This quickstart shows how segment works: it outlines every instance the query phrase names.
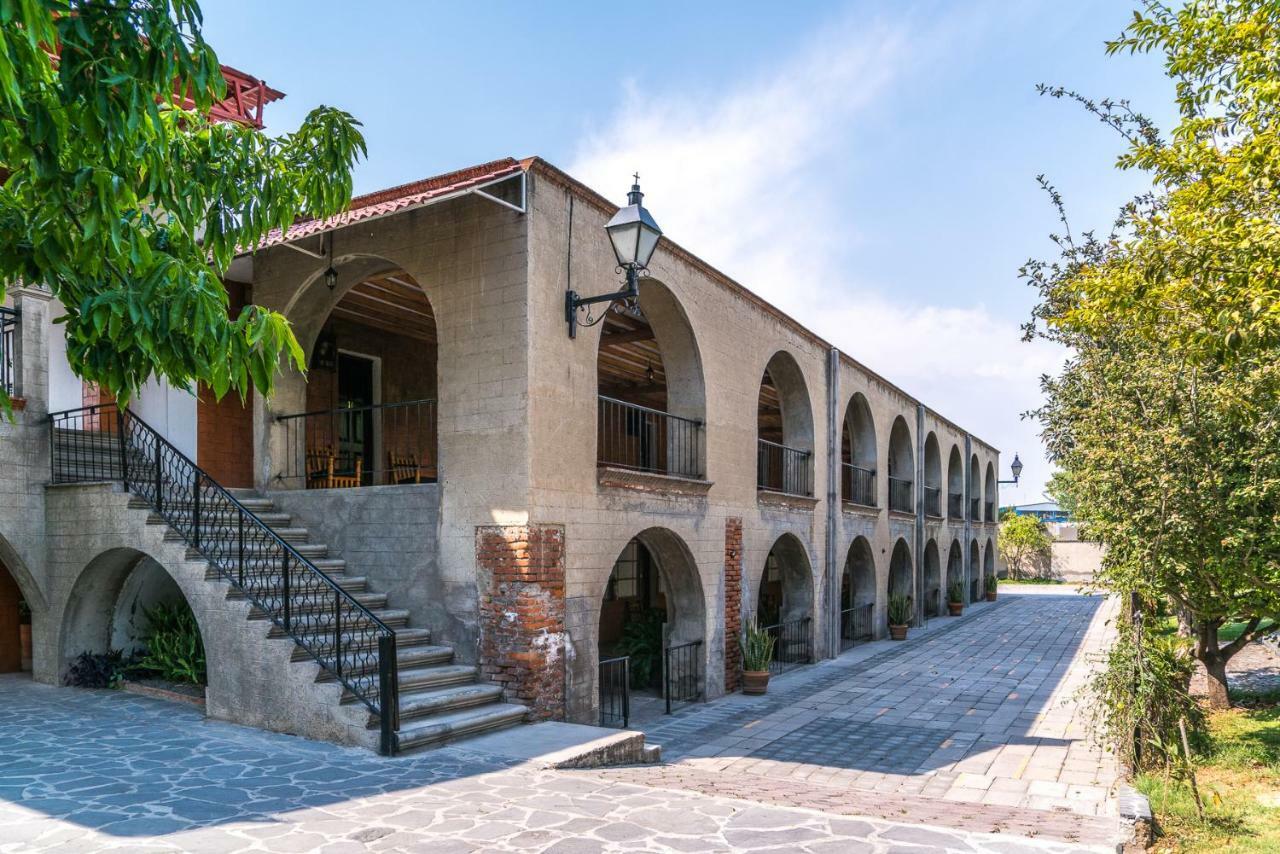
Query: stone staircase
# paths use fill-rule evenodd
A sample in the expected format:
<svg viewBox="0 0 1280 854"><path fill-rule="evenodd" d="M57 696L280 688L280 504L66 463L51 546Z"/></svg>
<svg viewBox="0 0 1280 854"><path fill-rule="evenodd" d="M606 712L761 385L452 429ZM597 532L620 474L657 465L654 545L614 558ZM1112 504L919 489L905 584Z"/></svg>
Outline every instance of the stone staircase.
<svg viewBox="0 0 1280 854"><path fill-rule="evenodd" d="M429 629L410 627L408 610L391 607L385 594L370 590L366 577L351 574L345 560L330 556L325 544L311 542L309 531L260 494L235 490L236 499L336 583L395 631L400 699L400 729L396 734L397 752L429 747L522 723L528 714L526 706L504 702L501 687L480 681L477 666L454 663L454 648L434 643ZM304 639L310 634L332 633L332 613L318 606L293 612L294 634ZM152 511L147 524L166 526L165 541L182 541L182 537L162 516ZM204 512L201 525L207 532L234 531L234 525L219 525ZM304 646L295 642L292 661L309 664L313 659ZM169 513L180 519L190 514L190 507L165 506ZM217 569L210 565L205 574L210 583L225 581ZM372 736L379 727L378 716L370 711L366 725ZM285 639L289 636L278 625L270 625L268 637ZM320 668L317 683L333 683L337 678L328 671ZM268 615L254 606L250 613L250 621L268 621ZM340 700L345 705L359 704L359 700L345 689ZM229 585L227 599L244 599L244 593ZM130 507L147 508L149 503L135 496L130 499ZM187 547L188 558L199 559L202 555L199 549Z"/></svg>

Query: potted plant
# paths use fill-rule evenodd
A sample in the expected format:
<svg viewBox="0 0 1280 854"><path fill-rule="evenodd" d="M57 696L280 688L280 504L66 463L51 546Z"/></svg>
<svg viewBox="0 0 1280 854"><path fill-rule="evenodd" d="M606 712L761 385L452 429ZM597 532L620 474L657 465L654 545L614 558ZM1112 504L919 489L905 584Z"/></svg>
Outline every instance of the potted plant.
<svg viewBox="0 0 1280 854"><path fill-rule="evenodd" d="M775 638L760 628L753 619L739 640L743 670L743 693L749 695L762 695L766 693L770 675L769 665L773 657Z"/></svg>
<svg viewBox="0 0 1280 854"><path fill-rule="evenodd" d="M890 597L888 608L888 615L890 635L892 640L901 641L906 639L911 615L911 598L901 594L896 594Z"/></svg>
<svg viewBox="0 0 1280 854"><path fill-rule="evenodd" d="M985 589L986 601L993 602L997 600L997 593L998 581L995 575L986 576L985 585Z"/></svg>
<svg viewBox="0 0 1280 854"><path fill-rule="evenodd" d="M18 607L19 615L20 647L20 657L21 661L20 668L22 672L31 672L33 657L31 612L29 606L25 600L20 600Z"/></svg>
<svg viewBox="0 0 1280 854"><path fill-rule="evenodd" d="M958 581L953 581L948 588L947 603L950 616L957 617L962 615L964 604L964 587L962 582Z"/></svg>

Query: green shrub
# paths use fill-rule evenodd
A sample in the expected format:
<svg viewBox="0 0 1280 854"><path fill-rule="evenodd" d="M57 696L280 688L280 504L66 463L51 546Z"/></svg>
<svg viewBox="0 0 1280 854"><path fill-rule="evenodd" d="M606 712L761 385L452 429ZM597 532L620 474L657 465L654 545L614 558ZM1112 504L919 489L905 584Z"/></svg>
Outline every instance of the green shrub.
<svg viewBox="0 0 1280 854"><path fill-rule="evenodd" d="M964 586L962 581L953 581L948 588L948 603L964 604Z"/></svg>
<svg viewBox="0 0 1280 854"><path fill-rule="evenodd" d="M890 625L908 625L911 618L911 598L902 594L896 594L890 597L888 607L888 617Z"/></svg>
<svg viewBox="0 0 1280 854"><path fill-rule="evenodd" d="M82 652L71 664L64 678L64 684L71 687L92 688L116 688L122 677L125 665L121 650L110 650L105 653Z"/></svg>
<svg viewBox="0 0 1280 854"><path fill-rule="evenodd" d="M665 612L657 609L649 609L636 617L628 620L624 627L620 643L621 653L630 657L631 688L644 689L651 687L661 672L661 657L663 653L663 641L662 632L665 621Z"/></svg>
<svg viewBox="0 0 1280 854"><path fill-rule="evenodd" d="M147 633L144 637L145 652L135 661L130 670L153 673L163 679L173 682L207 685L207 673L205 653L198 626L189 605L183 602L176 605L162 603L143 611L147 626Z"/></svg>
<svg viewBox="0 0 1280 854"><path fill-rule="evenodd" d="M739 640L740 649L742 654L742 664L744 671L758 672L767 671L773 658L775 638L766 631L761 629L753 619L746 627L743 635Z"/></svg>

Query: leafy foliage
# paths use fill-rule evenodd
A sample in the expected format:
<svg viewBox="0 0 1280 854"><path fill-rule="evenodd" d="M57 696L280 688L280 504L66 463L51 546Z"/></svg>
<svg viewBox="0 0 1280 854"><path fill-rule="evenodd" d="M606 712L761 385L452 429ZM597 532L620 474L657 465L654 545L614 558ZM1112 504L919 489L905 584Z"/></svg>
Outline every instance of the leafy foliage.
<svg viewBox="0 0 1280 854"><path fill-rule="evenodd" d="M998 589L998 578L994 575L987 575L985 581L985 591L988 593L996 593Z"/></svg>
<svg viewBox="0 0 1280 854"><path fill-rule="evenodd" d="M620 643L621 653L630 657L631 688L639 689L650 688L661 674L661 658L663 654L663 626L665 622L665 613L657 609L649 609L630 619L624 627Z"/></svg>
<svg viewBox="0 0 1280 854"><path fill-rule="evenodd" d="M0 7L0 166L8 177L0 188L0 298L6 286L22 281L45 284L66 308L67 356L75 372L126 402L154 374L183 389L205 382L220 396L233 388L243 396L253 387L269 395L282 355L303 370L302 352L283 316L251 305L231 319L222 278L237 250L256 247L272 228L284 228L301 216L328 216L350 203L352 165L366 150L356 122L343 111L323 106L312 111L295 132L274 138L239 123L211 121L208 109L227 95L218 59L201 34L202 15L195 0L21 0Z"/></svg>
<svg viewBox="0 0 1280 854"><path fill-rule="evenodd" d="M760 627L756 621L752 620L745 628L743 634L739 641L742 658L742 668L748 672L760 672L767 671L773 659L776 638Z"/></svg>
<svg viewBox="0 0 1280 854"><path fill-rule="evenodd" d="M1263 618L1280 615L1280 263L1280 94L1275 71L1280 62L1280 4L1274 0L1225 0L1219 3L1190 2L1176 9L1149 1L1107 51L1162 52L1180 117L1167 137L1125 102L1095 101L1060 88L1042 87L1046 95L1073 99L1122 136L1127 146L1117 165L1148 174L1152 189L1124 206L1109 236L1074 235L1063 213L1064 234L1053 236L1062 254L1053 262L1030 261L1021 272L1041 295L1027 332L1063 344L1071 354L1062 374L1042 380L1047 402L1037 413L1050 454L1069 478L1069 490L1090 538L1107 546L1099 581L1148 601L1171 600L1209 675L1211 702L1226 706L1225 663L1256 635ZM1232 620L1247 625L1237 640L1220 646L1217 629ZM1052 187L1041 179L1061 214L1064 204Z"/></svg>
<svg viewBox="0 0 1280 854"><path fill-rule="evenodd" d="M1043 520L1037 517L1028 515L1017 515L1010 513L1001 520L998 529L997 546L1001 559L1008 568L1010 577L1016 580L1028 575L1039 565L1047 568L1052 546L1052 539Z"/></svg>
<svg viewBox="0 0 1280 854"><path fill-rule="evenodd" d="M964 604L965 598L965 589L962 581L957 580L950 583L948 587L947 600L950 603Z"/></svg>
<svg viewBox="0 0 1280 854"><path fill-rule="evenodd" d="M911 598L903 594L895 594L889 597L888 608L888 620L890 625L908 625L911 619Z"/></svg>
<svg viewBox="0 0 1280 854"><path fill-rule="evenodd" d="M125 666L124 659L121 650L110 650L105 653L82 652L70 665L64 679L64 684L71 687L92 688L116 688L122 678Z"/></svg>
<svg viewBox="0 0 1280 854"><path fill-rule="evenodd" d="M205 652L197 623L189 605L183 602L173 605L162 603L142 611L148 627L143 640L145 651L128 669L151 672L168 681L201 685L207 684L207 668Z"/></svg>

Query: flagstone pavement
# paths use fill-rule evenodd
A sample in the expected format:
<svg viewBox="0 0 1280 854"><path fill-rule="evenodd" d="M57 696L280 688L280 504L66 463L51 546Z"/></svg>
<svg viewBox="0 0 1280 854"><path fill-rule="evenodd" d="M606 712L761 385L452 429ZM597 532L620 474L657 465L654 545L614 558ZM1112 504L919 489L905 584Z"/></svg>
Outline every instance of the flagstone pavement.
<svg viewBox="0 0 1280 854"><path fill-rule="evenodd" d="M295 851L299 852L634 851L994 852L1115 850L1118 827L1107 791L1114 773L1081 735L1081 705L1074 697L1088 652L1106 641L1106 599L1028 595L975 609L966 618L936 620L902 645L871 644L778 679L765 698L734 697L684 710L653 729L672 761L662 765L588 771L550 770L457 746L396 759L203 719L198 711L138 695L48 687L14 676L0 676L0 851Z"/></svg>

